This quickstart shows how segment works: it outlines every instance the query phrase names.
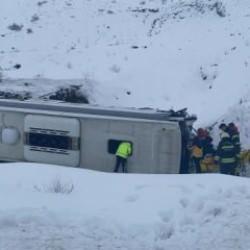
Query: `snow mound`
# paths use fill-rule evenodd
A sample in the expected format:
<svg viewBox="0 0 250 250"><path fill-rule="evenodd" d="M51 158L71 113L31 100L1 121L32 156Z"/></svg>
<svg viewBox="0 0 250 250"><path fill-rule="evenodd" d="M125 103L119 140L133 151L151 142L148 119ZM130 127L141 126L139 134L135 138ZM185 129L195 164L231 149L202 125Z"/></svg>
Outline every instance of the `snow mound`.
<svg viewBox="0 0 250 250"><path fill-rule="evenodd" d="M37 164L19 163L21 164L0 164L0 200L1 204L0 227L0 249L9 250L16 249L20 250L33 249L106 249L140 249L147 250L171 249L175 250L184 249L216 249L220 250L237 249L249 249L250 217L248 210L250 203L250 186L248 178L226 176L215 174L193 175L154 175L112 174ZM69 193L52 192L47 189L37 190L36 186L48 188L55 179L63 184L74 184L74 189Z"/></svg>

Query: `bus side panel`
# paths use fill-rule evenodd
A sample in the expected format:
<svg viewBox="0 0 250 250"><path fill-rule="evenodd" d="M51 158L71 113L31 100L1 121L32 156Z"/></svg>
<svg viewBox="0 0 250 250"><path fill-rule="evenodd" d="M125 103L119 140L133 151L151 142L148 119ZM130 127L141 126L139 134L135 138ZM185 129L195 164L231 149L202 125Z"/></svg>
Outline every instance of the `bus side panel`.
<svg viewBox="0 0 250 250"><path fill-rule="evenodd" d="M112 120L108 119L82 119L81 140L81 167L96 170L112 172L114 168L116 158L114 154L109 153L108 145L110 140L126 140L131 141L134 145L134 136L133 123L125 121Z"/></svg>
<svg viewBox="0 0 250 250"><path fill-rule="evenodd" d="M163 127L159 127L159 125L157 129L154 133L155 135L155 139L153 144L154 146L156 158L155 161L155 166L157 173L162 173L175 174L179 173L181 156L181 132L177 123L172 125L165 126Z"/></svg>
<svg viewBox="0 0 250 250"><path fill-rule="evenodd" d="M180 140L180 131L178 126L176 123L159 125L157 123L119 120L103 119L82 119L81 132L81 167L91 169L112 172L114 168L116 157L114 153L110 153L108 147L108 142L111 140L126 140L131 142L133 146L133 154L128 160L128 172L135 173L178 173L179 171L181 149Z"/></svg>
<svg viewBox="0 0 250 250"><path fill-rule="evenodd" d="M8 128L15 128L18 130L19 136L17 143L11 144L7 144L3 143L2 136L0 136L0 156L1 160L6 161L24 161L24 147L23 143L24 139L23 136L24 124L24 120L25 114L12 112L1 112L0 115L0 131L2 132L3 129L7 127Z"/></svg>

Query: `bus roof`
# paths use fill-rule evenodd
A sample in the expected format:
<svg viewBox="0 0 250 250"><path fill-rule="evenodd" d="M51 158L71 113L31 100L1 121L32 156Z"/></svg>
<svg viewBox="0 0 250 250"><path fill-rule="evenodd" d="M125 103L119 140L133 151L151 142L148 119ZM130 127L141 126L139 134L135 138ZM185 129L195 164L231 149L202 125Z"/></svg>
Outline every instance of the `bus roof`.
<svg viewBox="0 0 250 250"><path fill-rule="evenodd" d="M6 99L2 99L0 102L0 108L11 108L17 111L21 111L23 109L46 111L51 111L69 113L73 113L83 115L93 115L106 116L126 118L131 118L152 120L167 121L175 121L196 120L196 116L189 116L186 109L181 110L177 111L169 110L168 111L148 108L131 108L109 107L103 107L95 105L87 104L76 104L63 102L47 101L19 101Z"/></svg>

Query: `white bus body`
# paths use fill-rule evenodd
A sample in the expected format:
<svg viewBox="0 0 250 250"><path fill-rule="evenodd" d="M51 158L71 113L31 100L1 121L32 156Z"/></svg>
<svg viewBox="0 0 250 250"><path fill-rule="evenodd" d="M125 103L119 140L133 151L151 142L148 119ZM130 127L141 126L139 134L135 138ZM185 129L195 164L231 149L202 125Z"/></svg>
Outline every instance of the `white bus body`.
<svg viewBox="0 0 250 250"><path fill-rule="evenodd" d="M131 141L133 150L132 155L128 160L128 172L133 173L170 173L175 174L180 172L183 155L183 133L180 124L186 121L181 117L173 117L166 111L157 111L145 109L126 109L104 108L83 104L52 103L42 102L24 102L5 100L0 100L0 132L1 136L0 145L0 161L24 161L63 165L109 172L113 171L115 163L115 152L118 146L121 141Z"/></svg>

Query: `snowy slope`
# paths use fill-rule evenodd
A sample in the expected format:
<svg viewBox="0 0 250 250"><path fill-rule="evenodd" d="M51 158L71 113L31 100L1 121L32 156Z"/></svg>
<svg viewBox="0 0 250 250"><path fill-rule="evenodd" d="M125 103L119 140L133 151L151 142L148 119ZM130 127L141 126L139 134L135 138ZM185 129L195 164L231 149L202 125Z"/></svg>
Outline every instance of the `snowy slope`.
<svg viewBox="0 0 250 250"><path fill-rule="evenodd" d="M250 217L249 213L250 199L250 186L249 179L237 177L210 174L206 175L154 175L112 174L37 164L19 163L21 164L0 164L0 201L1 205L0 222L0 250L25 250L29 249L50 250L95 250L99 249L106 250L120 249L139 250L158 250L169 249L173 250L216 249L221 250L250 249ZM57 187L58 180L66 190L70 190L73 184L73 190L68 194L57 193L51 192L51 188Z"/></svg>
<svg viewBox="0 0 250 250"><path fill-rule="evenodd" d="M153 107L167 109L188 107L191 113L196 113L200 120L200 124L209 124L228 112L229 108L237 105L241 98L248 95L250 73L249 69L250 57L250 4L248 0L225 0L221 1L191 0L132 0L128 1L104 0L52 0L48 1L18 0L12 1L2 0L1 4L0 27L0 61L3 77L8 78L36 78L75 79L92 84L93 91L91 95L91 101L103 105L147 107ZM46 86L35 85L22 86L24 90L38 92L43 95L49 92L51 88L46 91ZM13 83L7 87L12 90L21 86Z"/></svg>

